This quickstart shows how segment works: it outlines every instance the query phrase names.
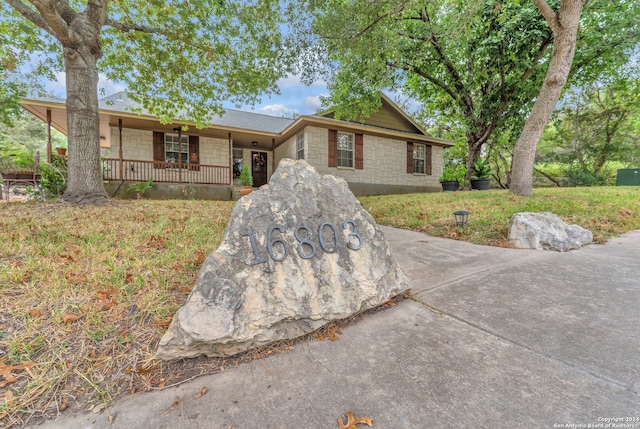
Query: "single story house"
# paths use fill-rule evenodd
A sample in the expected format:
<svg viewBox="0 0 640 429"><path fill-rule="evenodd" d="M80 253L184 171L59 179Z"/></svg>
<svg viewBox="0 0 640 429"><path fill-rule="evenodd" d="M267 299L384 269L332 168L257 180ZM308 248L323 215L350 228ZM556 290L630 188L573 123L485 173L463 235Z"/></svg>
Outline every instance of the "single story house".
<svg viewBox="0 0 640 429"><path fill-rule="evenodd" d="M216 117L208 128L200 129L178 120L168 125L162 124L153 115L132 113L133 103L123 91L99 100L101 146L103 150L103 174L107 191L114 195L124 196L129 183L144 182L153 177L154 187L148 194L153 198L180 198L190 191L195 198L233 199L239 173L244 163L249 163L255 187L266 184L282 158L304 159L322 174L331 174L344 178L355 195L366 195L438 191L443 165L443 149L452 146L452 142L430 136L392 101L383 94L381 110L362 122L350 122L334 119L331 111L314 115L304 115L291 119L229 109L221 116ZM65 102L61 99L33 98L21 100L22 107L65 135L67 130ZM182 125L188 125L188 131L182 132ZM52 151L49 142L48 155Z"/></svg>

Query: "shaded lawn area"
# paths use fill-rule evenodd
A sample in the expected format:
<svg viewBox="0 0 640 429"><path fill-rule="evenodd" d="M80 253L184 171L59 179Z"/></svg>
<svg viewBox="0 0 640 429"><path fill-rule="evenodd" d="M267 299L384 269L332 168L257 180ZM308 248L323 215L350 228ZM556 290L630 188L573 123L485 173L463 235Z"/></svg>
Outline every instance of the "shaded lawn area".
<svg viewBox="0 0 640 429"><path fill-rule="evenodd" d="M172 316L187 298L203 261L220 243L233 206L233 202L193 201L113 201L103 206L74 206L61 203L0 204L0 424L9 426L54 416L68 408L81 411L107 407L118 395L168 387L179 382L276 352L290 350L292 345L280 345L231 359L198 358L170 363L153 360L153 353ZM482 244L505 246L509 218L513 213L525 211L552 211L569 223L576 223L591 230L597 242L640 227L640 188L628 187L604 188L569 188L536 190L534 198L514 197L503 191L439 193L360 198L362 204L379 223ZM470 224L462 231L455 224L452 213L457 210L471 211Z"/></svg>
<svg viewBox="0 0 640 429"><path fill-rule="evenodd" d="M579 225L592 231L595 243L604 243L609 238L640 228L640 187L590 187L588 188L552 188L536 189L533 197L520 197L509 194L507 190L477 191L366 197L360 198L364 208L381 224L424 232L430 235L463 240L479 244L508 247L507 237L510 215L521 212L552 212L560 217L566 223ZM457 227L452 213L458 210L470 211L469 224L462 230Z"/></svg>

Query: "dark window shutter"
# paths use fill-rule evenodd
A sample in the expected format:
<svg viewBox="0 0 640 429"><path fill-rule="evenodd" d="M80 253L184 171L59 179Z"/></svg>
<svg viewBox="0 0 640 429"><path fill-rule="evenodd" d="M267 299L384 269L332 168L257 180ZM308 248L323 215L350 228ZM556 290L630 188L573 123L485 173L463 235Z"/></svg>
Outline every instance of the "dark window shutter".
<svg viewBox="0 0 640 429"><path fill-rule="evenodd" d="M164 133L153 131L153 152L154 168L159 169L163 169L166 167L165 158L165 150Z"/></svg>
<svg viewBox="0 0 640 429"><path fill-rule="evenodd" d="M414 172L414 160L413 155L414 157L413 150L413 142L407 142L407 173L409 173L413 174Z"/></svg>
<svg viewBox="0 0 640 429"><path fill-rule="evenodd" d="M425 171L426 175L432 175L432 146L430 145L426 145L425 156Z"/></svg>
<svg viewBox="0 0 640 429"><path fill-rule="evenodd" d="M355 134L355 169L363 169L363 134Z"/></svg>
<svg viewBox="0 0 640 429"><path fill-rule="evenodd" d="M337 130L333 130L329 129L328 132L328 167L337 167Z"/></svg>
<svg viewBox="0 0 640 429"><path fill-rule="evenodd" d="M189 169L193 171L200 171L199 148L199 136L189 136Z"/></svg>

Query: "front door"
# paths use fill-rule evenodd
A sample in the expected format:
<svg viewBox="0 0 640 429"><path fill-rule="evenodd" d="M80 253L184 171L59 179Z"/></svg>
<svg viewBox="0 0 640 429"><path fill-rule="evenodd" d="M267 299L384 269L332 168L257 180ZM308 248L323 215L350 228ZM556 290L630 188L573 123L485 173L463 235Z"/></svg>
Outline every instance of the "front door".
<svg viewBox="0 0 640 429"><path fill-rule="evenodd" d="M267 183L267 153L261 152L252 152L252 167L253 187L259 187Z"/></svg>

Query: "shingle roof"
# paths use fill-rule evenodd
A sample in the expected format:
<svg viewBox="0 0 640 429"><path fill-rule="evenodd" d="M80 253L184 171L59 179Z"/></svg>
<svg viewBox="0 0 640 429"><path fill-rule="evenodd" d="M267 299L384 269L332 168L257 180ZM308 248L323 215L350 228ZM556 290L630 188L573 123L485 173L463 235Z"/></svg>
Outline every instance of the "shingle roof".
<svg viewBox="0 0 640 429"><path fill-rule="evenodd" d="M295 121L292 119L282 118L268 115L230 109L225 109L225 112L220 116L215 116L212 121L211 126L217 126L230 127L249 130L275 133L279 133L283 131ZM123 112L129 112L140 106L127 96L126 92L122 91L100 99L99 102L99 108L104 111ZM155 116L147 112L143 111L145 115Z"/></svg>

